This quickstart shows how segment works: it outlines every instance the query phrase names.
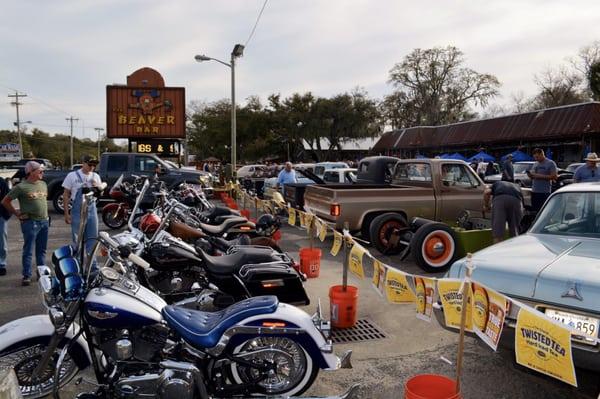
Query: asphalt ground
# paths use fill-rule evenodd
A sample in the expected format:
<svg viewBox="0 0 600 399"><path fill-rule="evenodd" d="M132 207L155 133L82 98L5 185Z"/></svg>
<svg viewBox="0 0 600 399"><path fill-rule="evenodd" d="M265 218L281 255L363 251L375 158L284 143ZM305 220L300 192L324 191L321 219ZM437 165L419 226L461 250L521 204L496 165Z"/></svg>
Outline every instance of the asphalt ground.
<svg viewBox="0 0 600 399"><path fill-rule="evenodd" d="M369 319L385 333L386 338L372 341L336 345L335 349L339 354L348 349L353 349L353 369L330 372L321 372L315 383L306 395L331 395L340 393L356 382L360 384L359 398L378 399L403 398L405 383L410 377L421 374L440 374L455 377L455 366L443 361L442 357L455 364L456 358L458 334L446 331L434 320L430 323L416 319L413 305L393 305L385 302L372 287L368 279L362 280L350 276L349 283L359 288L358 317ZM521 398L597 398L600 391L600 379L598 374L577 369L579 388L575 388L515 364L513 351L501 348L495 353L479 340L467 336L465 347L461 389L463 398L477 398L486 397L514 399ZM37 284L22 288L20 262L22 239L18 221L12 218L9 223L8 274L0 277L0 325L17 318L42 312ZM320 276L304 283L313 304L306 307L306 312L313 313L317 300L321 300L325 313L329 308L328 291L330 286L342 283L342 255L333 258L329 252L333 240L329 236L323 244L317 238L314 245L322 249ZM308 246L306 231L285 224L281 247L297 259L300 248ZM69 241L70 227L64 223L61 215L53 214L48 247L48 261L53 250ZM423 272L409 259L401 263L394 257L378 257L385 263L410 273L419 274ZM79 392L90 390L92 386L84 382L80 385L71 384L61 392L61 398L70 398ZM93 380L93 375L89 371L82 374L86 380Z"/></svg>

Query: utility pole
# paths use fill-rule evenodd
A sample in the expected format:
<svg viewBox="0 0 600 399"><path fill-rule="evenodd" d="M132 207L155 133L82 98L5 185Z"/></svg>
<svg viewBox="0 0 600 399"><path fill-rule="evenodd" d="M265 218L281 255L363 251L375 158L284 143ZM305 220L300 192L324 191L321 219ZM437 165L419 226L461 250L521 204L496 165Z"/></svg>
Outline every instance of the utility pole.
<svg viewBox="0 0 600 399"><path fill-rule="evenodd" d="M96 129L97 135L97 158L99 161L100 157L100 142L101 132L104 131L104 128L94 128L95 131Z"/></svg>
<svg viewBox="0 0 600 399"><path fill-rule="evenodd" d="M23 104L19 102L19 97L24 97L28 96L24 93L20 94L17 90L14 95L8 95L9 98L13 98L16 100L10 103L16 107L16 121L17 131L19 142L19 153L20 159L23 159L23 151L21 131L20 125L20 121L19 106Z"/></svg>
<svg viewBox="0 0 600 399"><path fill-rule="evenodd" d="M70 118L66 118L66 120L70 122L70 163L71 163L70 167L72 167L73 163L73 121L78 121L79 119L72 116Z"/></svg>

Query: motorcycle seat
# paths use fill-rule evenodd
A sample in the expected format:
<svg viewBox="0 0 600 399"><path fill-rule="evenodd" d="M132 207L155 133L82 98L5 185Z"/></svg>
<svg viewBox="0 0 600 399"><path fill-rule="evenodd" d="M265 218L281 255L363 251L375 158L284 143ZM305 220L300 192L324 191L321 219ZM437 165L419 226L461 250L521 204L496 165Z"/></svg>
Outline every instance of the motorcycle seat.
<svg viewBox="0 0 600 399"><path fill-rule="evenodd" d="M250 298L236 303L222 310L214 312L205 312L172 305L166 306L162 309L162 314L168 325L176 331L189 343L198 348L212 348L218 343L225 331L239 322L249 317L264 314L271 314L276 311L279 303L276 296L260 296Z"/></svg>
<svg viewBox="0 0 600 399"><path fill-rule="evenodd" d="M209 273L216 274L233 274L243 266L250 263L254 264L280 261L279 257L273 255L273 250L270 248L262 248L248 247L246 248L241 248L234 253L220 256L212 256L208 254L200 248L197 248L200 257L204 262L204 266Z"/></svg>
<svg viewBox="0 0 600 399"><path fill-rule="evenodd" d="M227 232L230 228L237 224L244 223L248 222L246 218L240 217L233 217L224 220L220 225L213 226L213 225L203 223L199 223L202 230L211 235L222 235Z"/></svg>

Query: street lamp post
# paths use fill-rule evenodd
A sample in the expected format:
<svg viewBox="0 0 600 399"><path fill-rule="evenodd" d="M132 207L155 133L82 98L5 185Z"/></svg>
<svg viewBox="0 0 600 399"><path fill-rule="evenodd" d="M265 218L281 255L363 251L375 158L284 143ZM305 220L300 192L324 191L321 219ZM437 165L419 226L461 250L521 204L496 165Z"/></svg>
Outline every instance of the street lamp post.
<svg viewBox="0 0 600 399"><path fill-rule="evenodd" d="M99 161L100 157L100 142L101 132L104 131L104 128L94 128L95 131L96 129L97 135L97 158Z"/></svg>
<svg viewBox="0 0 600 399"><path fill-rule="evenodd" d="M225 62L215 58L209 57L205 55L196 55L194 59L198 62L210 61L210 60L218 62L230 68L231 70L231 98L232 102L231 117L231 157L232 177L234 181L236 178L236 151L237 147L236 126L236 111L235 88L235 60L243 55L244 46L240 44L236 44L231 53L230 63Z"/></svg>

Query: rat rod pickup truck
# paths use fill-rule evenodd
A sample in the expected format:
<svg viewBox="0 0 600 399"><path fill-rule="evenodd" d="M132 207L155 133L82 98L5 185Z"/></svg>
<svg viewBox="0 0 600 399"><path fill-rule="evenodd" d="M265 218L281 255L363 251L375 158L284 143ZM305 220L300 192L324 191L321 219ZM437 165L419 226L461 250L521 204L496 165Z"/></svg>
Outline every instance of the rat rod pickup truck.
<svg viewBox="0 0 600 399"><path fill-rule="evenodd" d="M383 171L391 177L391 183L383 184L319 185L308 186L304 195L305 208L338 229L342 229L346 222L351 232L361 232L363 240L370 241L381 253L396 254L404 250L408 246L390 242L410 230L409 221L416 217L453 224L465 210L473 217L485 217L483 210L483 194L485 187L483 182L464 161L437 159L410 159L397 161L394 168L375 168L379 161L389 164L389 157L371 157L363 160L359 165L359 177L363 169L372 167Z"/></svg>

